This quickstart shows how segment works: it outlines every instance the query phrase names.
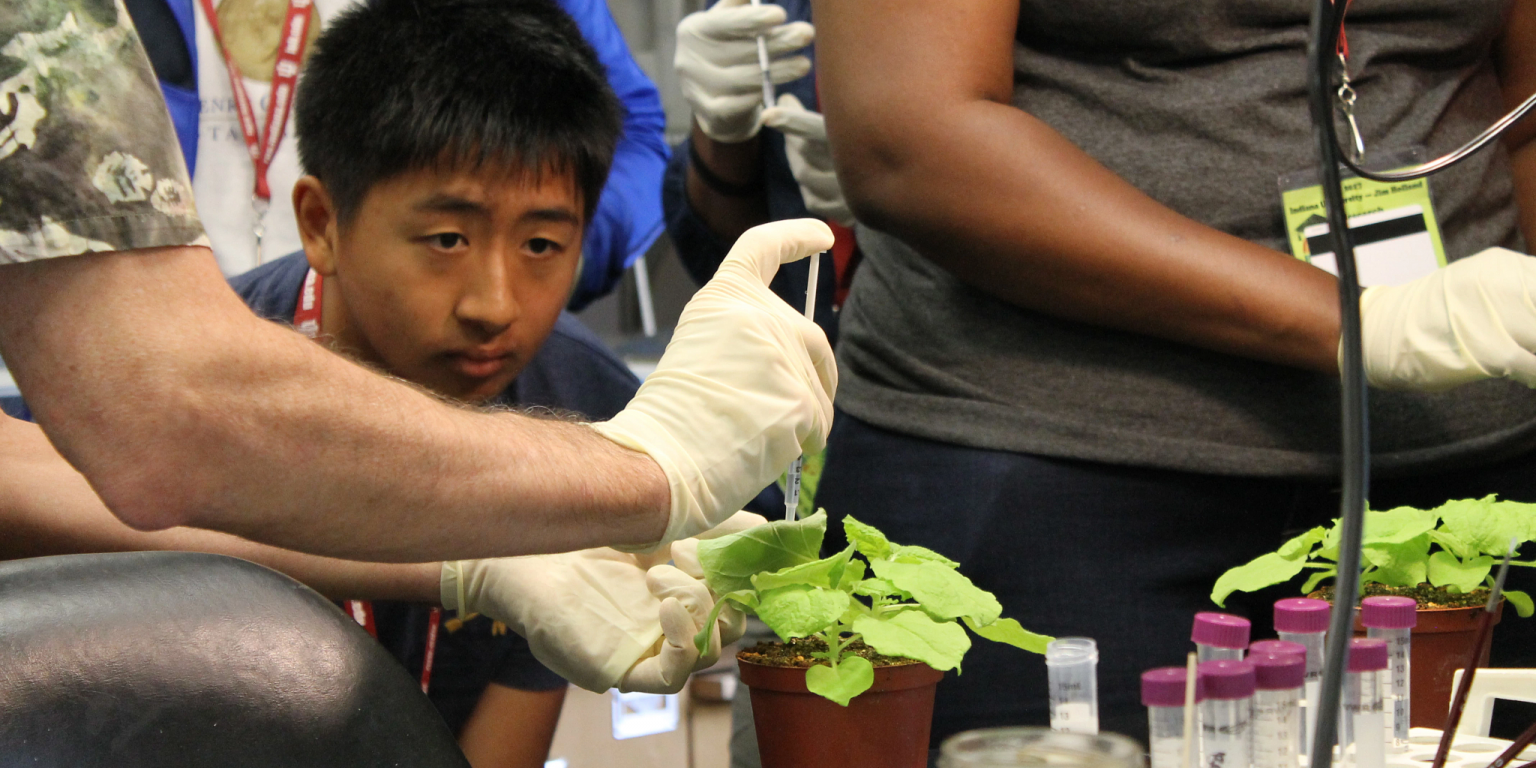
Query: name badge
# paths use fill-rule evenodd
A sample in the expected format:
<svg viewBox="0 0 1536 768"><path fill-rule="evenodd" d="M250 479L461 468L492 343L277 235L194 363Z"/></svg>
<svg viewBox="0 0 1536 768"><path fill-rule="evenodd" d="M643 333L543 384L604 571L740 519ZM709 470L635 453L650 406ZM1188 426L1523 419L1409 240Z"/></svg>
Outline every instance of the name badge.
<svg viewBox="0 0 1536 768"><path fill-rule="evenodd" d="M1346 171L1342 184L1349 230L1353 238L1359 281L1362 286L1401 285L1429 274L1447 263L1427 178L1400 182L1381 182L1360 178ZM1284 218L1291 251L1294 256L1337 276L1337 261L1332 249L1321 186L1315 168L1282 175L1279 182ZM1422 147L1388 156L1389 167L1404 167L1422 162Z"/></svg>

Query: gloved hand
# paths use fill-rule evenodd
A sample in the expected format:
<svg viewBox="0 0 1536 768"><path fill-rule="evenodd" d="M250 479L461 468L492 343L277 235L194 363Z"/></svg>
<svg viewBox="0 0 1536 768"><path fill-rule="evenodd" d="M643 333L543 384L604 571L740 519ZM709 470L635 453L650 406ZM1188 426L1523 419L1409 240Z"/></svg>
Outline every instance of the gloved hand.
<svg viewBox="0 0 1536 768"><path fill-rule="evenodd" d="M1366 289L1361 298L1363 352L1367 379L1373 387L1438 391L1483 379L1505 377L1536 388L1536 293L1536 258L1501 248L1492 248L1452 263L1434 273L1401 286L1379 286Z"/></svg>
<svg viewBox="0 0 1536 768"><path fill-rule="evenodd" d="M838 373L829 344L822 330L766 287L780 265L832 247L834 237L826 224L811 218L768 223L743 232L712 278L686 306L664 355L626 408L609 421L589 425L610 440L651 457L667 476L671 494L670 519L659 545L696 535L721 523L782 474L796 456L822 450L830 427Z"/></svg>
<svg viewBox="0 0 1536 768"><path fill-rule="evenodd" d="M677 26L677 44L674 64L682 93L693 109L694 116L705 135L722 143L741 143L757 135L762 104L761 73L755 37L764 35L770 60L769 73L774 84L788 82L809 74L811 64L807 56L784 56L808 46L814 38L814 27L806 22L784 23L787 17L783 8L776 5L751 6L748 0L722 0L709 9L686 16Z"/></svg>
<svg viewBox="0 0 1536 768"><path fill-rule="evenodd" d="M808 210L817 217L833 221L846 226L852 226L854 219L846 203L833 166L824 118L821 114L807 110L793 94L780 95L776 106L762 112L762 124L778 130L785 135L786 150L792 174L799 185L802 198Z"/></svg>
<svg viewBox="0 0 1536 768"><path fill-rule="evenodd" d="M463 614L480 613L503 622L527 640L534 654L544 665L579 686L599 693L613 687L626 691L675 694L693 672L717 661L727 616L717 622L708 653L701 657L692 641L715 604L704 583L674 567L655 563L658 557L665 561L666 550L645 557L601 548L562 554L447 562L442 565L440 587L443 606ZM741 633L742 618L737 613L727 635L723 642L733 642Z"/></svg>

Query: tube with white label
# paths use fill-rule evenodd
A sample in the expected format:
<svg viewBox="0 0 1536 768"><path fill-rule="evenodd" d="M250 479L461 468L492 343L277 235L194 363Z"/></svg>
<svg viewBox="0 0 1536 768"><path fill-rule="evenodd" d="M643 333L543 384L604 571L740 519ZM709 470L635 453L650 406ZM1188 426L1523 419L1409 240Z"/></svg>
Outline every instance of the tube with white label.
<svg viewBox="0 0 1536 768"><path fill-rule="evenodd" d="M1306 598L1291 598L1277 601L1274 607L1274 625L1281 640L1299 643L1306 648L1306 677L1301 705L1303 712L1303 743L1309 743L1316 730L1317 701L1323 673L1326 635L1331 613L1331 605L1325 601Z"/></svg>
<svg viewBox="0 0 1536 768"><path fill-rule="evenodd" d="M1383 768L1385 761L1385 745L1386 739L1381 680L1388 667L1388 650L1385 640L1370 638L1356 638L1351 640L1341 709L1340 740L1342 747L1342 765L1346 768Z"/></svg>
<svg viewBox="0 0 1536 768"><path fill-rule="evenodd" d="M1360 617L1369 637L1383 640L1387 643L1388 669L1383 682L1384 713L1386 721L1387 740L1394 752L1406 751L1409 745L1411 633L1417 619L1417 601L1412 597L1378 596L1363 599Z"/></svg>
<svg viewBox="0 0 1536 768"><path fill-rule="evenodd" d="M1198 671L1204 699L1200 706L1202 768L1250 768L1252 757L1252 707L1256 684L1254 666L1246 660L1215 660L1199 663Z"/></svg>
<svg viewBox="0 0 1536 768"><path fill-rule="evenodd" d="M1096 672L1098 654L1095 641L1089 638L1065 637L1051 641L1046 647L1045 662L1047 667L1052 730L1063 732L1098 734L1098 722Z"/></svg>

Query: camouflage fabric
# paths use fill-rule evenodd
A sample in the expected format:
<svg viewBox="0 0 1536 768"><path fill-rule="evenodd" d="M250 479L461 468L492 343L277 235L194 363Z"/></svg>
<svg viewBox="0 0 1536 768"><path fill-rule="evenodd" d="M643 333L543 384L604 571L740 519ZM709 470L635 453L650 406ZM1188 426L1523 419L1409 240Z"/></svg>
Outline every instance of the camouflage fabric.
<svg viewBox="0 0 1536 768"><path fill-rule="evenodd" d="M127 13L117 0L8 0L0 5L0 264L103 251L206 243L195 209L186 168L156 81Z"/></svg>

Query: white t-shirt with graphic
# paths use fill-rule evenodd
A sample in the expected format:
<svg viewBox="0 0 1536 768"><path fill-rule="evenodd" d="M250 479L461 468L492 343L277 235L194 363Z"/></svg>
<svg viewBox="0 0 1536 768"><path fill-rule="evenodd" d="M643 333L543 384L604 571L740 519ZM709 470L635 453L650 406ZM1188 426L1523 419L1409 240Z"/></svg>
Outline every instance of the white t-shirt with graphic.
<svg viewBox="0 0 1536 768"><path fill-rule="evenodd" d="M243 140L225 62L199 3L196 9L196 41L198 52L198 87L201 104L197 158L193 187L197 207L221 269L227 276L242 273L258 265L255 232L257 218L253 203L254 167ZM291 109L286 129L267 176L272 198L263 220L262 261L269 261L302 248L291 201L292 190L301 173L293 132L293 117ZM259 124L264 126L270 83L248 77L243 78ZM314 7L322 26L357 0L314 0ZM264 79L271 77L269 71L258 74Z"/></svg>

